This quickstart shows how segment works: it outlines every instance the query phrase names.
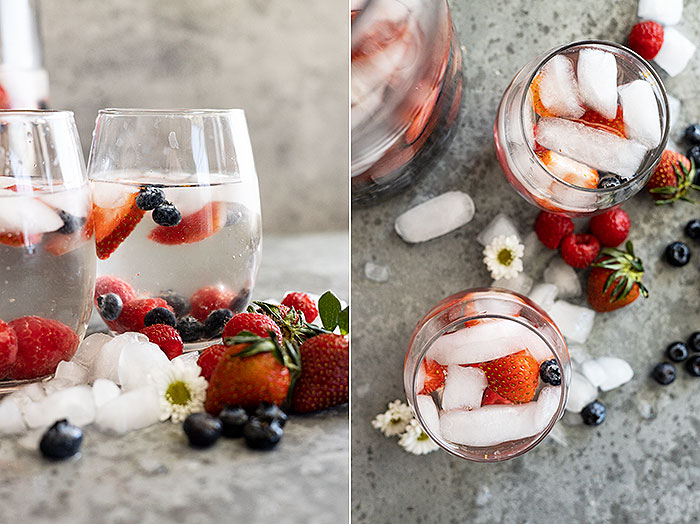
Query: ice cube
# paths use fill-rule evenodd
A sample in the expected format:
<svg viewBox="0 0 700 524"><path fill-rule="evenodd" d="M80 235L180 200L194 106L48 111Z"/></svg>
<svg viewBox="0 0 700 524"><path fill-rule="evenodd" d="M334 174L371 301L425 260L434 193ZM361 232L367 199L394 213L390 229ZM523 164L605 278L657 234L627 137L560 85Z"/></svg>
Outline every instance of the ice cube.
<svg viewBox="0 0 700 524"><path fill-rule="evenodd" d="M103 208L111 209L118 208L126 204L132 194L139 190L135 187L117 183L105 182L94 182L92 195L94 205Z"/></svg>
<svg viewBox="0 0 700 524"><path fill-rule="evenodd" d="M564 429L561 424L556 424L552 429L548 435L548 438L550 438L559 445L566 447L568 446L568 440L566 436L566 433Z"/></svg>
<svg viewBox="0 0 700 524"><path fill-rule="evenodd" d="M180 361L187 364L196 364L199 357L199 353L191 351L183 354L175 358L170 362L175 363L176 361Z"/></svg>
<svg viewBox="0 0 700 524"><path fill-rule="evenodd" d="M533 287L528 296L534 302L546 311L549 311L553 306L558 294L558 289L556 285L549 283L539 283Z"/></svg>
<svg viewBox="0 0 700 524"><path fill-rule="evenodd" d="M13 195L3 199L0 209L0 233L21 233L25 235L31 235L55 231L65 224L56 212L37 198L30 196L19 196L14 192L9 192Z"/></svg>
<svg viewBox="0 0 700 524"><path fill-rule="evenodd" d="M183 217L190 215L195 213L214 200L216 186L204 186L192 187L186 186L184 187L167 187L163 189L166 200L170 202L179 210Z"/></svg>
<svg viewBox="0 0 700 524"><path fill-rule="evenodd" d="M557 300L548 313L565 338L574 342L585 343L592 330L593 324L595 317L595 311L585 307L574 305L562 300Z"/></svg>
<svg viewBox="0 0 700 524"><path fill-rule="evenodd" d="M577 366L581 366L585 361L591 358L591 357L587 350L584 346L576 344L567 344L568 351L570 358Z"/></svg>
<svg viewBox="0 0 700 524"><path fill-rule="evenodd" d="M0 435L4 435L22 433L26 430L26 425L19 406L17 404L11 397L5 397L0 403Z"/></svg>
<svg viewBox="0 0 700 524"><path fill-rule="evenodd" d="M364 267L364 273L366 278L372 281L377 282L386 282L389 280L390 272L388 267L384 265L377 264L373 263L375 262L367 261Z"/></svg>
<svg viewBox="0 0 700 524"><path fill-rule="evenodd" d="M667 93L667 97L669 108L669 129L673 129L677 123L681 110L681 101L677 98Z"/></svg>
<svg viewBox="0 0 700 524"><path fill-rule="evenodd" d="M684 70L696 50L696 46L676 29L672 27L666 27L664 30L664 36L662 45L659 51L653 60L672 77L674 77Z"/></svg>
<svg viewBox="0 0 700 524"><path fill-rule="evenodd" d="M120 354L124 348L130 345L137 345L149 341L145 335L136 333L125 333L112 338L113 339L102 346L89 371L89 378L91 382L98 378L107 378L119 384L118 366Z"/></svg>
<svg viewBox="0 0 700 524"><path fill-rule="evenodd" d="M24 412L25 421L30 428L44 427L52 424L58 420L66 418L74 425L83 426L92 423L95 418L95 407L91 388L86 385L79 385L56 392L39 401L27 406Z"/></svg>
<svg viewBox="0 0 700 524"><path fill-rule="evenodd" d="M565 298L576 297L582 294L582 286L574 269L563 261L560 257L555 257L550 263L544 271L543 278L546 283L554 284L557 288L559 298Z"/></svg>
<svg viewBox="0 0 700 524"><path fill-rule="evenodd" d="M428 350L427 357L443 365L480 363L492 360L527 349L538 362L551 358L552 354L545 342L536 334L524 326L514 321L499 319L490 319L467 328L439 337Z"/></svg>
<svg viewBox="0 0 700 524"><path fill-rule="evenodd" d="M38 382L34 382L23 387L20 391L25 395L32 401L38 401L46 397L43 386Z"/></svg>
<svg viewBox="0 0 700 524"><path fill-rule="evenodd" d="M92 365L100 350L106 343L113 339L111 336L104 333L94 333L85 338L79 346L71 361L81 365L82 366L88 368Z"/></svg>
<svg viewBox="0 0 700 524"><path fill-rule="evenodd" d="M477 235L476 239L481 245L486 246L490 244L496 237L501 236L509 237L510 236L515 236L520 243L520 236L516 226L508 216L502 213L498 213L488 225Z"/></svg>
<svg viewBox="0 0 700 524"><path fill-rule="evenodd" d="M148 383L148 376L155 370L160 369L169 364L169 359L161 349L155 344L148 342L140 342L142 343L126 345L121 352L118 363L118 378L124 392L142 387Z"/></svg>
<svg viewBox="0 0 700 524"><path fill-rule="evenodd" d="M585 109L582 105L572 63L570 59L562 55L556 55L544 65L539 76L539 98L546 109L551 113L558 116L577 119L584 115Z"/></svg>
<svg viewBox="0 0 700 524"><path fill-rule="evenodd" d="M489 446L536 435L545 429L556 413L561 393L560 387L546 386L541 390L537 400L529 403L508 405L490 405L470 411L462 410L454 410L443 412L440 418L440 429L442 437L451 442L471 446Z"/></svg>
<svg viewBox="0 0 700 524"><path fill-rule="evenodd" d="M600 357L594 360L604 371L605 379L599 384L600 390L607 391L619 387L632 379L634 373L629 363L622 359L614 357Z"/></svg>
<svg viewBox="0 0 700 524"><path fill-rule="evenodd" d="M522 242L524 246L523 261L525 263L535 258L542 252L546 249L540 241L535 231L530 231L524 238Z"/></svg>
<svg viewBox="0 0 700 524"><path fill-rule="evenodd" d="M535 133L538 143L546 148L554 151L597 169L617 174L624 177L631 177L635 175L647 151L645 146L635 141L622 138L614 134L591 127L579 122L574 122L558 118L541 118L537 124Z"/></svg>
<svg viewBox="0 0 700 524"><path fill-rule="evenodd" d="M623 111L623 119L625 126L625 132L628 137L641 143L650 149L658 145L661 135L659 114L655 95L650 83L644 80L637 80L618 87Z"/></svg>
<svg viewBox="0 0 700 524"><path fill-rule="evenodd" d="M149 385L124 393L101 406L97 412L96 423L101 430L121 434L152 425L160 420L160 405L157 391L154 386Z"/></svg>
<svg viewBox="0 0 700 524"><path fill-rule="evenodd" d="M441 408L444 410L459 409L475 409L480 407L484 391L488 385L484 371L475 367L464 367L454 364L448 366L446 379L442 397Z"/></svg>
<svg viewBox="0 0 700 524"><path fill-rule="evenodd" d="M608 119L614 119L617 112L617 76L618 72L616 60L613 54L599 49L586 48L579 51L577 65L577 77L579 89L579 93L584 104Z"/></svg>
<svg viewBox="0 0 700 524"><path fill-rule="evenodd" d="M509 290L525 295L531 290L533 283L533 279L529 276L521 272L516 277L508 279L498 279L493 281L491 285L493 287L503 288Z"/></svg>
<svg viewBox="0 0 700 524"><path fill-rule="evenodd" d="M475 213L474 203L468 194L458 191L449 191L420 204L402 213L395 221L395 229L397 233L405 242L412 243L423 242L446 234L468 223L473 217Z"/></svg>
<svg viewBox="0 0 700 524"><path fill-rule="evenodd" d="M55 372L54 379L64 379L68 381L73 385L83 384L87 382L88 370L81 365L75 362L61 361L58 365Z"/></svg>
<svg viewBox="0 0 700 524"><path fill-rule="evenodd" d="M655 21L662 25L669 26L678 24L681 20L683 8L683 0L639 0L638 5L638 17L641 19L646 19Z"/></svg>
<svg viewBox="0 0 700 524"><path fill-rule="evenodd" d="M44 390L47 396L51 395L56 392L63 390L76 385L72 380L65 378L51 378L53 379L43 382Z"/></svg>
<svg viewBox="0 0 700 524"><path fill-rule="evenodd" d="M569 390L568 400L566 406L566 410L571 412L578 413L587 405L595 400L597 396L597 388L591 384L589 380L579 373L574 371L572 374Z"/></svg>
<svg viewBox="0 0 700 524"><path fill-rule="evenodd" d="M103 405L119 396L121 392L120 388L113 381L106 379L100 378L94 381L92 388L93 398L95 405L98 410ZM196 352L192 353L196 355Z"/></svg>
<svg viewBox="0 0 700 524"><path fill-rule="evenodd" d="M416 400L416 411L419 412L424 424L435 436L439 436L439 418L437 408L435 402L431 396L427 395L417 395Z"/></svg>
<svg viewBox="0 0 700 524"><path fill-rule="evenodd" d="M594 359L589 359L581 363L578 369L583 376L585 376L594 387L599 387L607 379L606 370Z"/></svg>
<svg viewBox="0 0 700 524"><path fill-rule="evenodd" d="M86 191L63 191L44 194L39 197L43 202L58 211L63 210L76 217L86 217L90 209L89 193Z"/></svg>

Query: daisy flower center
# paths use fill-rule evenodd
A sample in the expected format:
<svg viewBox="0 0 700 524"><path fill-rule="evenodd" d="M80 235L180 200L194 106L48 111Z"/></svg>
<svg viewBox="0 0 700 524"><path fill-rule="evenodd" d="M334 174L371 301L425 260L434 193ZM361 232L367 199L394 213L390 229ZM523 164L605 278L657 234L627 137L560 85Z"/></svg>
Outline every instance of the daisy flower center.
<svg viewBox="0 0 700 524"><path fill-rule="evenodd" d="M185 405L192 399L189 387L182 381L176 381L169 384L169 385L165 393L166 398L170 403L180 405Z"/></svg>
<svg viewBox="0 0 700 524"><path fill-rule="evenodd" d="M498 252L497 259L500 264L506 266L510 266L515 259L512 250L507 248L503 248Z"/></svg>
<svg viewBox="0 0 700 524"><path fill-rule="evenodd" d="M428 435L423 431L422 430L420 434L417 438L418 441L425 441L429 439Z"/></svg>

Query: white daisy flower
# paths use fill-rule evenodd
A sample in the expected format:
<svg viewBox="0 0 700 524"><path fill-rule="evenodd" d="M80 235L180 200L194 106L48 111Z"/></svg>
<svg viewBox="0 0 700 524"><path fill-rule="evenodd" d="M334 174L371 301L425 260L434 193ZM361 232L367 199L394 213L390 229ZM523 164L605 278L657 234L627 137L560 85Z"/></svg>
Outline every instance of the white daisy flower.
<svg viewBox="0 0 700 524"><path fill-rule="evenodd" d="M406 428L405 432L401 436L398 443L407 451L416 455L423 455L439 449L439 446L425 433L416 419L412 419Z"/></svg>
<svg viewBox="0 0 700 524"><path fill-rule="evenodd" d="M515 235L506 236L501 235L494 238L490 244L486 246L483 252L484 256L483 260L490 272L494 280L515 278L523 269L522 258L524 251L524 246L520 243Z"/></svg>
<svg viewBox="0 0 700 524"><path fill-rule="evenodd" d="M158 392L161 409L160 421L164 421L170 418L173 423L180 423L191 413L203 411L208 383L204 377L200 376L201 368L194 362L176 358L167 365L151 374L150 378Z"/></svg>
<svg viewBox="0 0 700 524"><path fill-rule="evenodd" d="M382 431L385 436L392 436L397 435L403 432L413 417L413 412L411 408L399 400L389 403L387 411L376 416L372 422L372 426Z"/></svg>

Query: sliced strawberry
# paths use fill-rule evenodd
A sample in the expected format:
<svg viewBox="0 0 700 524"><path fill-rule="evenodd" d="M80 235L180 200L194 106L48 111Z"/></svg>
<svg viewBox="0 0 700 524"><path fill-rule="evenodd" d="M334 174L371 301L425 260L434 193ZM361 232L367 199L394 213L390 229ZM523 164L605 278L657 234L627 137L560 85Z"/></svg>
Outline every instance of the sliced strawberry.
<svg viewBox="0 0 700 524"><path fill-rule="evenodd" d="M588 109L579 120L586 125L601 130L612 133L622 138L626 138L624 122L623 117L622 106L618 104L617 113L614 119L607 119L595 111Z"/></svg>
<svg viewBox="0 0 700 524"><path fill-rule="evenodd" d="M36 245L40 243L43 235L39 233L26 236L21 233L6 232L4 233L0 233L0 244L2 244L14 247L18 247Z"/></svg>
<svg viewBox="0 0 700 524"><path fill-rule="evenodd" d="M446 376L446 371L447 367L441 365L435 361L425 359L422 364L425 371L425 377L422 389L419 394L430 394L444 384Z"/></svg>
<svg viewBox="0 0 700 524"><path fill-rule="evenodd" d="M103 260L108 258L117 248L131 233L143 217L145 212L137 207L135 201L139 193L133 193L126 196L127 202L120 207L112 208L102 208L94 205L94 225L97 253L98 258Z"/></svg>
<svg viewBox="0 0 700 524"><path fill-rule="evenodd" d="M534 109L537 114L542 117L552 117L557 115L547 110L541 100L539 94L539 86L541 79L541 74L538 74L533 80L530 85L530 91Z"/></svg>
<svg viewBox="0 0 700 524"><path fill-rule="evenodd" d="M512 404L513 402L501 396L489 388L487 387L484 391L481 407L488 405L499 404Z"/></svg>
<svg viewBox="0 0 700 524"><path fill-rule="evenodd" d="M227 216L227 205L223 202L210 202L198 211L192 214L183 217L179 224L175 226L158 226L151 231L149 235L150 239L158 243L168 245L176 245L194 243L199 242L211 236L220 230L226 224Z"/></svg>
<svg viewBox="0 0 700 524"><path fill-rule="evenodd" d="M0 84L0 109L6 110L7 109L12 109L9 96L4 88Z"/></svg>
<svg viewBox="0 0 700 524"><path fill-rule="evenodd" d="M543 163L553 175L564 181L576 186L586 188L597 188L599 176L596 170L574 160L551 151L548 151L540 156Z"/></svg>

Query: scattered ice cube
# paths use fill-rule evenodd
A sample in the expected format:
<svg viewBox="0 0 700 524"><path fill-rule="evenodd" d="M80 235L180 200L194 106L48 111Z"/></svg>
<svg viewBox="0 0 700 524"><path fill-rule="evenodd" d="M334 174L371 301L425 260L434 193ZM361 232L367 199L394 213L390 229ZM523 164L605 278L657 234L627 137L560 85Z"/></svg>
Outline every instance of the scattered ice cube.
<svg viewBox="0 0 700 524"><path fill-rule="evenodd" d="M609 119L614 119L617 112L617 81L618 71L615 56L611 53L598 49L586 48L579 51L577 65L577 77L580 96L584 104Z"/></svg>
<svg viewBox="0 0 700 524"><path fill-rule="evenodd" d="M12 194L3 200L0 209L0 233L22 233L26 235L31 235L48 232L55 231L63 226L63 221L55 211L40 200L31 196L17 196L16 192L8 191Z"/></svg>
<svg viewBox="0 0 700 524"><path fill-rule="evenodd" d="M685 37L679 31L672 27L665 27L663 42L659 51L653 60L672 77L674 77L684 70L696 50L695 44Z"/></svg>
<svg viewBox="0 0 700 524"><path fill-rule="evenodd" d="M591 384L589 380L578 372L574 371L571 378L568 400L566 406L566 410L571 412L578 413L587 405L595 400L597 396L597 388Z"/></svg>
<svg viewBox="0 0 700 524"><path fill-rule="evenodd" d="M436 403L430 395L417 395L416 399L417 407L417 411L419 411L424 424L435 436L439 436L439 418Z"/></svg>
<svg viewBox="0 0 700 524"><path fill-rule="evenodd" d="M0 403L0 435L16 434L23 433L26 429L26 425L19 406L17 404L11 397L5 397Z"/></svg>
<svg viewBox="0 0 700 524"><path fill-rule="evenodd" d="M629 363L622 359L614 357L600 357L595 360L600 367L605 371L605 379L601 382L599 386L602 391L608 391L617 388L632 379L634 373Z"/></svg>
<svg viewBox="0 0 700 524"><path fill-rule="evenodd" d="M35 382L24 386L20 391L25 395L32 401L38 401L42 399L46 396L44 390L40 382Z"/></svg>
<svg viewBox="0 0 700 524"><path fill-rule="evenodd" d="M568 351L570 358L575 364L579 366L591 357L587 350L584 346L576 344L567 344Z"/></svg>
<svg viewBox="0 0 700 524"><path fill-rule="evenodd" d="M574 269L563 261L560 257L555 257L550 263L544 271L543 278L546 283L554 284L558 290L558 296L561 298L568 298L580 296L582 292L582 286Z"/></svg>
<svg viewBox="0 0 700 524"><path fill-rule="evenodd" d="M442 397L441 408L444 410L459 409L475 409L480 407L484 391L488 384L484 371L475 367L464 367L454 364L448 366L446 379Z"/></svg>
<svg viewBox="0 0 700 524"><path fill-rule="evenodd" d="M106 343L112 340L112 336L104 333L94 333L85 338L79 346L71 361L88 368L92 365L100 350Z"/></svg>
<svg viewBox="0 0 700 524"><path fill-rule="evenodd" d="M528 275L522 272L515 277L510 279L502 279L494 280L491 285L493 287L497 287L506 289L525 295L530 292L533 285L533 279Z"/></svg>
<svg viewBox="0 0 700 524"><path fill-rule="evenodd" d="M607 379L606 370L594 359L587 359L577 368L583 376L585 376L594 387L598 388Z"/></svg>
<svg viewBox="0 0 700 524"><path fill-rule="evenodd" d="M140 342L142 343L126 345L121 351L118 363L118 377L123 391L127 391L139 388L147 384L148 377L153 371L169 364L169 359L161 349L155 344L148 342Z"/></svg>
<svg viewBox="0 0 700 524"><path fill-rule="evenodd" d="M661 135L659 114L656 99L651 84L644 80L636 80L618 88L623 112L623 119L625 126L625 132L628 137L641 143L650 149L656 147L660 141Z"/></svg>
<svg viewBox="0 0 700 524"><path fill-rule="evenodd" d="M92 389L93 398L95 405L98 410L103 405L119 396L121 392L120 388L113 381L106 379L100 378L95 380ZM196 352L192 353L196 355Z"/></svg>
<svg viewBox="0 0 700 524"><path fill-rule="evenodd" d="M552 429L548 435L551 439L559 445L566 447L568 446L568 441L566 437L566 432L561 424L556 424Z"/></svg>
<svg viewBox="0 0 700 524"><path fill-rule="evenodd" d="M673 129L678 121L678 118L681 112L681 101L677 98L667 93L667 97L669 109L669 129Z"/></svg>
<svg viewBox="0 0 700 524"><path fill-rule="evenodd" d="M196 364L199 357L199 352L190 351L183 354L179 356L174 358L171 362L173 363L177 361L181 361L184 363L189 364L191 363Z"/></svg>
<svg viewBox="0 0 700 524"><path fill-rule="evenodd" d="M557 297L558 291L557 286L551 283L540 283L535 285L529 293L529 298L543 309L543 310L548 311L552 308Z"/></svg>
<svg viewBox="0 0 700 524"><path fill-rule="evenodd" d="M664 26L669 26L678 24L681 20L683 8L683 0L639 0L638 5L638 18L646 20L653 20Z"/></svg>
<svg viewBox="0 0 700 524"><path fill-rule="evenodd" d="M540 392L536 401L523 404L503 405L490 405L470 411L462 410L454 410L443 412L440 417L440 428L443 438L454 443L472 446L488 446L536 435L544 430L555 414L559 404L560 393L560 387L545 386Z"/></svg>
<svg viewBox="0 0 700 524"><path fill-rule="evenodd" d="M78 385L71 380L66 378L51 378L53 379L43 382L44 390L47 396L51 395L56 392L63 390L76 385Z"/></svg>
<svg viewBox="0 0 700 524"><path fill-rule="evenodd" d="M160 405L157 391L154 386L149 385L125 393L101 406L97 412L96 423L101 430L122 434L149 426L159 421L160 417Z"/></svg>
<svg viewBox="0 0 700 524"><path fill-rule="evenodd" d="M87 382L88 370L81 365L75 362L61 361L58 365L55 372L54 379L64 379L68 381L73 385L83 384Z"/></svg>
<svg viewBox="0 0 700 524"><path fill-rule="evenodd" d="M524 246L523 263L533 259L540 253L546 249L539 239L535 231L533 230L525 236L522 242Z"/></svg>
<svg viewBox="0 0 700 524"><path fill-rule="evenodd" d="M585 343L592 330L593 324L595 317L595 311L585 307L574 305L562 300L557 300L549 312L552 319L566 339L574 342Z"/></svg>
<svg viewBox="0 0 700 524"><path fill-rule="evenodd" d="M641 399L638 399L636 405L637 411L642 418L646 420L650 420L656 418L656 413L653 404Z"/></svg>
<svg viewBox="0 0 700 524"><path fill-rule="evenodd" d="M389 280L390 272L387 266L374 263L375 262L367 261L364 267L364 273L366 278L373 281L378 282L386 282Z"/></svg>
<svg viewBox="0 0 700 524"><path fill-rule="evenodd" d="M571 60L564 55L556 55L543 66L539 78L539 97L545 108L554 115L570 118L579 118L584 114L585 110L581 103L578 87Z"/></svg>
<svg viewBox="0 0 700 524"><path fill-rule="evenodd" d="M44 427L52 424L58 420L66 418L74 425L83 426L92 423L95 418L95 407L91 388L86 385L79 385L56 392L39 401L27 406L24 412L25 421L30 428Z"/></svg>
<svg viewBox="0 0 700 524"><path fill-rule="evenodd" d="M496 237L501 236L509 237L510 236L515 236L520 243L520 236L517 227L509 217L502 213L498 213L490 223L478 234L476 239L481 245L486 246L490 244Z"/></svg>
<svg viewBox="0 0 700 524"><path fill-rule="evenodd" d="M579 122L574 122L558 118L541 118L537 124L535 133L538 142L544 147L597 169L617 174L626 177L633 177L640 166L647 151L645 146L635 141L622 138L614 134L591 127Z"/></svg>
<svg viewBox="0 0 700 524"><path fill-rule="evenodd" d="M446 234L470 222L475 214L475 207L471 198L468 194L458 191L449 191L420 204L402 213L395 221L395 229L397 233L405 242L412 243L423 242Z"/></svg>
<svg viewBox="0 0 700 524"><path fill-rule="evenodd" d="M89 381L91 382L98 378L107 378L119 384L118 367L120 354L124 347L135 344L137 345L144 342L148 342L148 338L144 335L136 333L124 333L113 338L102 346L89 371Z"/></svg>
<svg viewBox="0 0 700 524"><path fill-rule="evenodd" d="M41 439L46 429L42 428L40 429L30 430L24 435L16 441L18 445L24 449L34 453L38 450Z"/></svg>

